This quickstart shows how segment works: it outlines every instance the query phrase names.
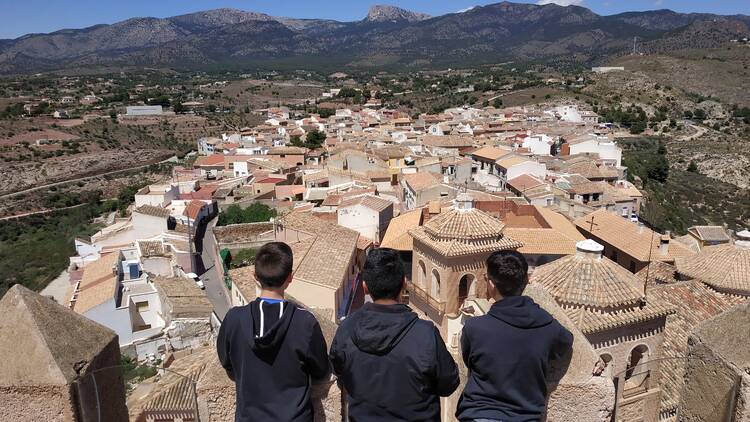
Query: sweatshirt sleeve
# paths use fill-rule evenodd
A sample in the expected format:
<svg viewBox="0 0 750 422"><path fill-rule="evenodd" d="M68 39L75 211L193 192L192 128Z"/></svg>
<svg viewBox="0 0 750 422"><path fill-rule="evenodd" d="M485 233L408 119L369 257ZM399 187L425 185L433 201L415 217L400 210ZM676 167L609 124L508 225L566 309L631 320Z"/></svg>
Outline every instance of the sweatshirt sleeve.
<svg viewBox="0 0 750 422"><path fill-rule="evenodd" d="M437 329L433 326L434 339L436 347L436 391L439 396L446 397L452 394L458 386L460 382L457 366L453 358L447 349Z"/></svg>
<svg viewBox="0 0 750 422"><path fill-rule="evenodd" d="M344 353L341 349L340 341L339 335L342 330L339 328L336 333L332 341L329 355L333 373L337 376L339 376L342 374L344 366Z"/></svg>
<svg viewBox="0 0 750 422"><path fill-rule="evenodd" d="M469 363L470 359L470 355L471 351L469 338L468 337L466 324L462 330L460 341L460 345L462 358L465 365L468 369L470 367Z"/></svg>
<svg viewBox="0 0 750 422"><path fill-rule="evenodd" d="M228 313L220 327L218 336L217 337L217 352L220 363L227 372L228 376L232 379L234 379L233 367L231 360L231 344L230 337L228 333L229 329L228 327L231 322L231 313Z"/></svg>
<svg viewBox="0 0 750 422"><path fill-rule="evenodd" d="M563 326L558 323L559 327L558 335L554 345L552 349L552 359L554 360L559 358L566 354L571 348L573 343L573 337L572 333Z"/></svg>
<svg viewBox="0 0 750 422"><path fill-rule="evenodd" d="M305 364L307 372L314 380L316 380L324 378L330 374L330 368L327 350L327 345L319 324L316 320L312 327Z"/></svg>

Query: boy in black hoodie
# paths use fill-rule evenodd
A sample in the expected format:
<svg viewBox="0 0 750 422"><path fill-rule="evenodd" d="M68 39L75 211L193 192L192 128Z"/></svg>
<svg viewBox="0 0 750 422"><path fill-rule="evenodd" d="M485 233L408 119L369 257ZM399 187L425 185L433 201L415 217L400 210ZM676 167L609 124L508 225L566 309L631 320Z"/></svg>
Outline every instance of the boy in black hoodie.
<svg viewBox="0 0 750 422"><path fill-rule="evenodd" d="M272 242L261 247L255 258L255 276L262 288L259 298L245 306L231 308L221 325L217 341L217 349L220 362L236 385L236 422L263 421L313 421L313 410L310 398L311 380L320 379L329 375L329 363L326 351L327 346L318 322L310 312L284 299L284 292L292 280L292 252L289 246L280 242Z"/></svg>
<svg viewBox="0 0 750 422"><path fill-rule="evenodd" d="M404 283L404 269L397 252L391 249L381 248L369 252L363 271L363 288L375 303L368 303L341 323L332 343L330 353L333 369L347 393L349 422L376 421L440 421L440 396L448 396L457 388L459 381L457 367L433 323L421 319L407 306L398 302Z"/></svg>
<svg viewBox="0 0 750 422"><path fill-rule="evenodd" d="M528 266L524 256L515 251L497 251L487 258L487 278L496 300L487 315L472 318L466 321L461 337L462 357L469 371L468 380L458 405L456 415L460 421L486 421L523 422L540 421L545 410L547 393L546 377L550 361L559 358L571 348L573 338L571 333L530 298L521 295L528 281Z"/></svg>

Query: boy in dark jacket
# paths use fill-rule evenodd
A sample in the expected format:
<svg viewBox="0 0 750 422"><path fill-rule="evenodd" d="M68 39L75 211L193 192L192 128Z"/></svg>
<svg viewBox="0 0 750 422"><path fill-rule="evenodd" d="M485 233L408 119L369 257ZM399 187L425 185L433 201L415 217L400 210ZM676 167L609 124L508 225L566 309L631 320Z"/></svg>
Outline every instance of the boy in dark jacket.
<svg viewBox="0 0 750 422"><path fill-rule="evenodd" d="M236 422L255 421L313 421L313 410L310 398L311 379L320 379L330 374L326 343L317 320L311 313L291 302L285 301L284 292L292 280L292 251L286 243L274 242L262 246L255 257L255 276L262 288L259 298L245 306L232 308L227 314L220 328L217 343L219 360L236 386Z"/></svg>
<svg viewBox="0 0 750 422"><path fill-rule="evenodd" d="M374 421L440 421L440 396L448 396L457 388L459 381L457 367L433 323L421 319L407 306L399 303L399 298L404 285L404 269L397 252L391 249L382 248L371 251L367 257L363 272L363 288L375 303L368 303L341 323L332 343L330 353L333 369L348 394L348 415L351 422Z"/></svg>
<svg viewBox="0 0 750 422"><path fill-rule="evenodd" d="M492 421L515 422L540 421L545 410L547 393L546 378L550 361L559 358L571 348L573 338L571 333L530 298L521 295L528 281L528 266L524 256L515 251L497 251L487 259L487 277L496 301L486 315L472 318L466 321L461 337L462 357L469 371L468 380L458 405L456 415L460 421Z"/></svg>

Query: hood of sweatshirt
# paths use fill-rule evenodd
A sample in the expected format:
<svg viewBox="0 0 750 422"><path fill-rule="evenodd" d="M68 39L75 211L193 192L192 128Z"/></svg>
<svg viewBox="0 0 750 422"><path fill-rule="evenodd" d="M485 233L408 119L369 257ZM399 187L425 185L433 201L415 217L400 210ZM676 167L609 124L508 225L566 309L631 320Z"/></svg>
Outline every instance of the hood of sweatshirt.
<svg viewBox="0 0 750 422"><path fill-rule="evenodd" d="M525 329L538 328L552 323L554 319L550 314L533 301L530 297L524 296L511 296L494 303L490 308L489 315L517 328Z"/></svg>
<svg viewBox="0 0 750 422"><path fill-rule="evenodd" d="M379 355L384 355L391 351L409 331L418 319L417 315L407 306L402 304L392 305L381 305L373 303L367 303L350 317L355 319L352 340L355 346L364 352Z"/></svg>
<svg viewBox="0 0 750 422"><path fill-rule="evenodd" d="M274 317L278 316L279 308L278 303L274 306L264 305L261 312L260 302L256 300L250 303L251 335L248 336L251 349L259 353L266 354L274 354L278 351L279 347L285 338L289 329L292 319L297 309L294 303L290 302L283 302L279 305L283 307L283 312L280 318L268 318L268 314L272 312L275 313ZM261 325L263 329L261 334Z"/></svg>

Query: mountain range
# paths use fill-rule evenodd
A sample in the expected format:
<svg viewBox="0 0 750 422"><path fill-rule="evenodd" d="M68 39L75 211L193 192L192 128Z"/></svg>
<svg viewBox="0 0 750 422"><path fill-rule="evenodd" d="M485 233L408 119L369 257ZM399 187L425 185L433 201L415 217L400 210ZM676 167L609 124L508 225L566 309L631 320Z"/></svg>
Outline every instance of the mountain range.
<svg viewBox="0 0 750 422"><path fill-rule="evenodd" d="M571 59L586 63L631 50L635 36L642 52L722 45L730 39L750 35L750 16L679 13L668 10L632 12L603 16L583 7L502 2L435 17L391 6L372 6L364 19L355 22L279 17L233 9L218 9L166 18L134 18L109 25L98 25L81 29L66 29L47 34L30 34L11 40L0 40L0 74L16 74L67 69L125 66L171 67L177 69L190 69L230 67L242 68L286 66L310 68L357 67L368 68L396 65L407 68L492 63L509 60L536 61L555 59Z"/></svg>

